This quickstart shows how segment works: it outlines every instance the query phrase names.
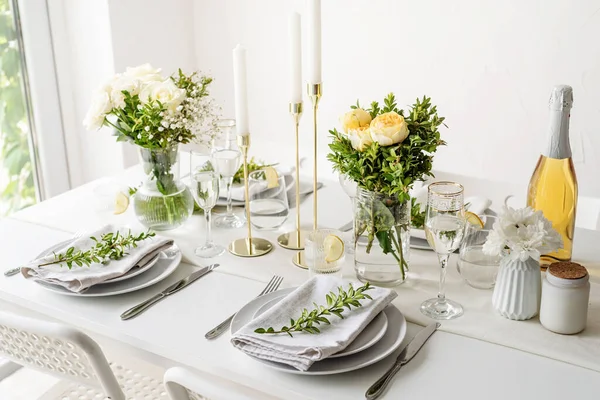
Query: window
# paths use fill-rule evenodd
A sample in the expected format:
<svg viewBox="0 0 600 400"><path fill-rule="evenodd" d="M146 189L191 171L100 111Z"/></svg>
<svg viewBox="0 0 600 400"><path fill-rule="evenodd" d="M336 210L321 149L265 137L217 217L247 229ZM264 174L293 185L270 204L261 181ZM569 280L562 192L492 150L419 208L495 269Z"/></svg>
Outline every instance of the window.
<svg viewBox="0 0 600 400"><path fill-rule="evenodd" d="M0 0L0 173L0 216L4 216L29 205L34 204L39 196L36 183L33 148L31 144L32 132L28 111L27 93L23 68L23 57L15 10L9 0Z"/></svg>

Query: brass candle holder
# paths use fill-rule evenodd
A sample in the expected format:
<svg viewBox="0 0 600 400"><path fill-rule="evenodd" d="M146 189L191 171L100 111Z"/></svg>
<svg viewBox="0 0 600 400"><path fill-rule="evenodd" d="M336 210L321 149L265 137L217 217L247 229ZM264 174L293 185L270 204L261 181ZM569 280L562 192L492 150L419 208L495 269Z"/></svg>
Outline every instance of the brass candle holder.
<svg viewBox="0 0 600 400"><path fill-rule="evenodd" d="M313 179L313 230L318 230L318 198L317 194L318 186L318 173L317 169L318 149L317 111L319 102L322 95L322 83L308 83L308 95L311 100L313 107L314 150ZM293 263L298 267L306 269L308 268L304 255L304 251L303 251L296 254L293 259Z"/></svg>
<svg viewBox="0 0 600 400"><path fill-rule="evenodd" d="M273 245L266 239L252 237L252 231L250 211L248 168L248 152L250 145L250 135L237 135L237 143L242 153L243 159L244 180L245 192L245 204L248 234L246 238L237 239L230 243L228 247L228 250L231 254L242 257L255 257L264 255L268 253L273 249Z"/></svg>
<svg viewBox="0 0 600 400"><path fill-rule="evenodd" d="M304 250L304 240L306 236L306 231L302 231L300 227L301 222L300 213L300 181L299 172L300 168L299 153L299 123L303 108L302 102L297 103L289 103L289 110L294 122L295 128L296 151L295 158L296 163L295 180L296 183L295 188L296 220L296 230L282 234L278 238L279 245L287 249L296 250Z"/></svg>

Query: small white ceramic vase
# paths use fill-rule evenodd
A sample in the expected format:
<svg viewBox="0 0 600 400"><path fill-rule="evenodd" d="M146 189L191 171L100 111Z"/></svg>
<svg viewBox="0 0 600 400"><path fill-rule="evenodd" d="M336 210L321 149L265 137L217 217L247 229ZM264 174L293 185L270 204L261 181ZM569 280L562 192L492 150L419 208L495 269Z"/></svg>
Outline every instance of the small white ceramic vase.
<svg viewBox="0 0 600 400"><path fill-rule="evenodd" d="M532 258L530 258L525 261L513 260L506 256L501 261L497 279L493 294L492 301L493 306L503 317L513 320L527 320L537 315L540 309L541 287L541 275L539 262Z"/></svg>

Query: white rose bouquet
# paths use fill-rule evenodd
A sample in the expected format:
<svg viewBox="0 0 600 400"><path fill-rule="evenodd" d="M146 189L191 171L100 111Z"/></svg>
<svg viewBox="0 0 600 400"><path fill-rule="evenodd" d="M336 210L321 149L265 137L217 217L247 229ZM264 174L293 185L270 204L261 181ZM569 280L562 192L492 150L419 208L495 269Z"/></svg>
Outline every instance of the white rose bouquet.
<svg viewBox="0 0 600 400"><path fill-rule="evenodd" d="M177 145L194 141L200 143L210 143L219 132L217 125L219 110L210 96L208 89L213 79L197 72L186 75L180 69L177 74L166 78L162 76L159 69L155 69L149 63L133 68L127 68L124 73L116 75L98 89L93 96L92 104L83 122L87 129L92 130L107 126L114 128L117 141L129 141L149 151L142 153L145 171L154 175L157 189L164 195L169 195L178 190L171 168L177 157Z"/></svg>
<svg viewBox="0 0 600 400"><path fill-rule="evenodd" d="M535 211L529 207L518 209L504 207L493 227L483 248L483 253L495 256L505 254L513 260L525 261L530 257L538 261L541 255L553 252L561 248L563 244L561 235L552 227L552 223L544 217L542 211Z"/></svg>
<svg viewBox="0 0 600 400"><path fill-rule="evenodd" d="M85 128L92 130L107 126L113 128L118 141L130 141L138 146L143 169L147 178L139 188L134 200L136 216L151 229L171 229L182 224L192 212L193 200L190 192L178 178L178 145L190 142L209 143L220 133L217 127L219 110L209 95L208 89L212 81L211 77L195 72L188 75L179 70L177 74L165 77L148 63L134 68L127 68L125 72L111 78L94 93L92 104L84 120Z"/></svg>
<svg viewBox="0 0 600 400"><path fill-rule="evenodd" d="M438 116L436 106L432 106L430 98L417 99L414 105L407 111L398 108L394 94L390 93L385 99L382 108L378 102L372 102L369 108L363 109L358 102L341 119L342 131L333 130L329 131L333 137L328 158L333 164L334 170L346 175L356 183L363 193L370 192L372 200L364 202L357 196L355 220L355 240L365 233L367 240L366 252L369 253L376 238L384 254L391 254L400 265L403 277L407 267L402 251L401 229L398 225L399 220L403 226L407 218L410 225L410 211L418 211L418 206L411 209L409 191L415 181L422 180L427 176L431 176L433 154L439 146L446 143L440 139L439 126L443 124L444 118Z"/></svg>
<svg viewBox="0 0 600 400"><path fill-rule="evenodd" d="M177 75L165 78L160 73L160 69L155 69L149 63L133 68L127 68L126 72L116 75L98 89L93 97L92 104L84 120L84 126L89 130L96 130L103 126L109 126L115 129L118 141L130 141L144 148L166 148L175 143L186 143L193 141L209 143L218 132L216 122L220 111L209 95L208 88L214 79L196 72L186 76L180 69Z"/></svg>

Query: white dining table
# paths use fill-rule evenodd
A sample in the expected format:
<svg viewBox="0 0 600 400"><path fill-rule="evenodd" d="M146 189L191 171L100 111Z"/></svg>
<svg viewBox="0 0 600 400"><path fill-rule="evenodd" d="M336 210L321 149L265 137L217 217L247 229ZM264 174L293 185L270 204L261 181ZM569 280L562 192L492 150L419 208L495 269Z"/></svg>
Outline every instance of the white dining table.
<svg viewBox="0 0 600 400"><path fill-rule="evenodd" d="M0 305L2 309L59 321L83 330L99 342L108 352L131 355L165 368L178 365L214 375L217 381L221 378L242 384L274 397L284 399L363 399L365 391L394 361L397 353L369 367L348 373L325 376L304 376L288 374L271 369L233 348L227 333L212 341L203 338L206 332L255 297L275 273L284 277L282 287L294 287L308 279L307 271L295 267L291 261L294 252L278 247L275 240L281 232L293 228L293 217L278 231L255 231L255 235L271 240L276 245L271 254L256 258L239 258L227 253L214 260L222 265L189 287L157 304L138 317L124 322L118 317L123 311L157 293L206 262L195 257L192 250L203 241L203 216L194 215L183 227L162 234L174 238L184 254L184 261L172 275L156 285L131 293L112 297L80 298L55 294L20 276L0 277ZM580 335L563 338L544 330L537 320L518 322L506 320L494 313L491 307L491 292L471 288L462 281L452 259L448 273L448 297L461 302L465 308L465 315L457 320L445 322L410 363L401 369L383 399L597 399L600 393L600 360L590 359L584 367L576 365L576 342L595 344L600 332L594 328ZM132 208L120 216L98 211L94 205L95 187L115 181L132 186L140 182L140 170L135 167L118 176L92 182L0 220L0 250L3 269L21 265L58 241L67 239L76 231L95 228L108 222L138 226ZM438 264L435 255L431 251L413 250L411 254L411 271L408 281L396 288L399 294L394 303L409 320L406 343L430 320L419 317L418 303L437 294ZM352 219L350 201L336 182L326 180L319 194L320 225L337 228ZM596 255L600 236L597 232L578 229L576 233L575 258L585 259L587 266L595 271L600 265L600 256ZM214 240L223 245L246 234L245 228L231 230L213 229ZM313 203L307 199L300 204L304 222L310 223ZM537 339L557 348L542 356L536 348ZM343 268L344 277L355 278L352 263L349 257ZM597 299L599 285L593 272L593 293ZM590 313L599 313L600 305L592 301Z"/></svg>

